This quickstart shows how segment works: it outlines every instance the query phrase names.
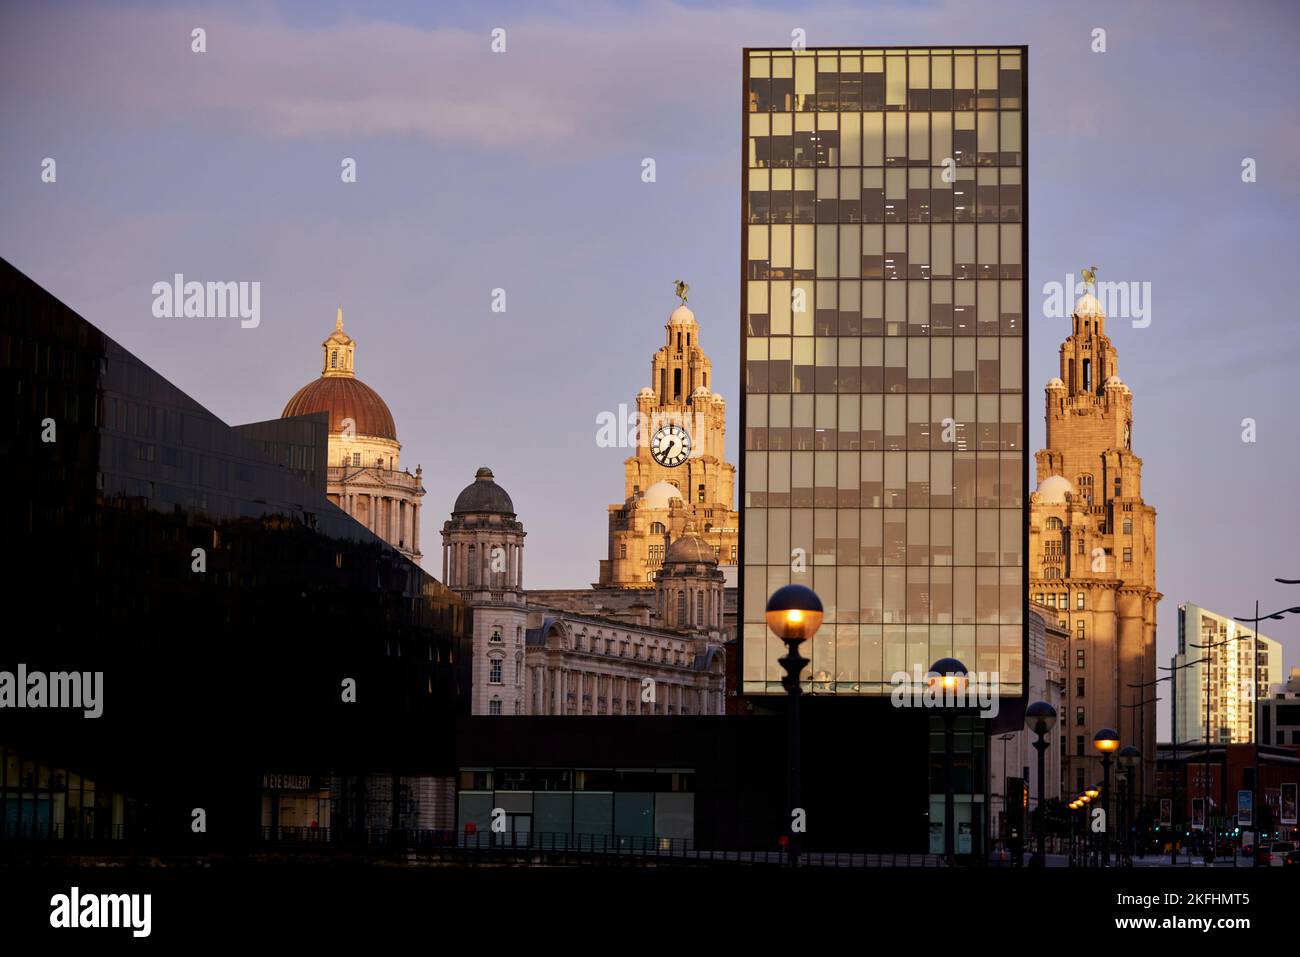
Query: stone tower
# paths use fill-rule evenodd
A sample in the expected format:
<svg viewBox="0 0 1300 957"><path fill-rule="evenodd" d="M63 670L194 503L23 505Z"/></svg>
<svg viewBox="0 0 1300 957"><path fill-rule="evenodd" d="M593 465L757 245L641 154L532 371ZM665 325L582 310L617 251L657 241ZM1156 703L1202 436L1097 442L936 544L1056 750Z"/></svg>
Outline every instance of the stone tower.
<svg viewBox="0 0 1300 957"><path fill-rule="evenodd" d="M510 715L522 713L525 692L524 647L527 622L522 573L525 532L507 492L496 484L492 470L482 466L456 499L450 519L443 524L443 581L474 607L471 713Z"/></svg>
<svg viewBox="0 0 1300 957"><path fill-rule="evenodd" d="M1064 785L1068 793L1102 778L1100 756L1093 747L1093 735L1104 726L1118 730L1122 744L1135 744L1143 753L1143 773L1136 785L1140 798L1153 799L1157 704L1156 673L1156 607L1161 597L1155 579L1155 509L1142 500L1141 460L1132 450L1133 394L1118 376L1117 353L1105 331L1106 318L1096 297L1087 293L1075 303L1071 333L1060 347L1060 374L1046 384L1046 447L1036 453L1038 490L1031 495L1029 566L1031 600L1051 608L1071 634L1064 667L1066 707L1060 721ZM1118 794L1116 772L1112 767L1113 796Z"/></svg>
<svg viewBox="0 0 1300 957"><path fill-rule="evenodd" d="M699 536L692 522L688 522L683 535L671 544L656 580L656 601L659 619L663 626L672 630L705 634L722 632L725 575L719 569L714 549Z"/></svg>
<svg viewBox="0 0 1300 957"><path fill-rule="evenodd" d="M722 396L712 391L712 363L700 346L700 329L693 312L683 303L674 310L665 325L665 341L652 358L651 384L637 393L638 439L635 453L625 460L624 502L609 506L608 558L600 562L598 587L652 588L669 544L684 534L688 522L693 522L698 535L714 549L721 565L736 564L739 516L733 508L735 468L725 460L726 403ZM651 441L660 428L674 425L685 429L691 439L691 453L676 465L663 465L652 456Z"/></svg>

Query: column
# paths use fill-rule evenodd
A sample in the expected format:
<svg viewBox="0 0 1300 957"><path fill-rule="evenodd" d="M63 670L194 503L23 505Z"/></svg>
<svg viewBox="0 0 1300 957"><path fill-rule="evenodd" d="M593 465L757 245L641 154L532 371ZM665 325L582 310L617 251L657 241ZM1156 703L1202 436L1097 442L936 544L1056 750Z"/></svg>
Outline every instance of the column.
<svg viewBox="0 0 1300 957"><path fill-rule="evenodd" d="M412 503L412 552L419 552L419 511L421 506L419 502Z"/></svg>

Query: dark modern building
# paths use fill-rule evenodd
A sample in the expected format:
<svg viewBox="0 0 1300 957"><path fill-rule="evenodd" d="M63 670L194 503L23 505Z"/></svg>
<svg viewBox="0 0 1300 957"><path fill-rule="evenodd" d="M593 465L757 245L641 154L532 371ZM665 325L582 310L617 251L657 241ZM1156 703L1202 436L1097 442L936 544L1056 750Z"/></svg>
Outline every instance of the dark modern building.
<svg viewBox="0 0 1300 957"><path fill-rule="evenodd" d="M0 835L14 837L121 838L155 844L202 840L212 845L258 839L269 828L454 827L455 718L467 713L469 611L457 597L325 498L326 422L323 413L232 428L6 262L0 264L0 493L3 500L2 574L8 609L0 672L16 675L98 674L98 718L75 707L4 707L0 715ZM195 808L206 814L206 834L193 834Z"/></svg>
<svg viewBox="0 0 1300 957"><path fill-rule="evenodd" d="M790 581L810 586L824 601L826 620L805 653L810 713L826 698L852 699L859 707L843 710L845 741L933 737L942 745L941 723L929 712L897 712L888 701L895 673L925 673L933 661L950 655L999 682L1004 721L1022 707L1026 673L1026 514L1025 475L1027 263L1027 47L932 48L749 49L744 52L741 262L742 461L741 692L749 701L779 708L782 645L764 624L765 597ZM972 772L957 802L958 847L979 851L988 822L981 792L989 722L962 718L958 761ZM929 816L932 850L943 845L943 788L927 787L923 776L890 775L903 815Z"/></svg>

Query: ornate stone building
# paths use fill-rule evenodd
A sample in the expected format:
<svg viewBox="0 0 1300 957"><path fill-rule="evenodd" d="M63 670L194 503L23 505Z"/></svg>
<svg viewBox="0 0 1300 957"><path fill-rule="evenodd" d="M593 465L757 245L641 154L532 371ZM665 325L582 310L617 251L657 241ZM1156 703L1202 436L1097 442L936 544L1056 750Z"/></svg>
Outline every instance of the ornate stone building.
<svg viewBox="0 0 1300 957"><path fill-rule="evenodd" d="M739 517L733 508L735 469L725 458L726 400L712 390L712 364L700 346L699 325L684 301L671 315L665 326L665 343L652 358L651 385L637 393L638 439L635 454L625 460L625 501L609 506L608 558L600 561L598 587L652 589L670 544L683 535L692 522L699 536L713 548L722 566L736 565Z"/></svg>
<svg viewBox="0 0 1300 957"><path fill-rule="evenodd" d="M479 468L472 483L458 495L450 519L442 525L444 583L465 597L474 607L472 712L478 714L721 714L724 708L725 654L723 647L724 579L713 549L688 522L672 545L644 602L607 609L576 592L545 592L553 601L539 603L523 590L523 529L508 493L496 483L491 469ZM578 596L571 605L563 599Z"/></svg>
<svg viewBox="0 0 1300 957"><path fill-rule="evenodd" d="M495 483L493 471L485 467L478 469L473 482L458 494L449 520L443 523L443 582L464 597L474 607L471 709L473 714L524 714L524 640L529 618L522 586L524 530L508 493Z"/></svg>
<svg viewBox="0 0 1300 957"><path fill-rule="evenodd" d="M355 340L343 331L342 309L338 309L335 331L323 343L323 365L320 377L301 388L285 405L281 418L324 411L329 414L327 489L329 500L418 564L422 556L419 545L421 499L425 492L421 482L422 470L418 465L415 474L400 468L400 447L392 414L378 393L355 376Z"/></svg>
<svg viewBox="0 0 1300 957"><path fill-rule="evenodd" d="M1152 687L1138 687L1156 679L1156 606L1161 597L1155 582L1155 509L1142 500L1141 461L1132 450L1132 392L1117 375L1117 352L1105 332L1105 316L1096 297L1086 293L1075 305L1071 333L1060 347L1060 374L1046 385L1046 447L1036 453L1038 490L1030 498L1030 589L1032 601L1054 609L1059 623L1071 633L1065 669L1065 709L1058 728L1063 742L1063 776L1067 792L1102 779L1100 756L1093 747L1093 735L1104 726L1117 729L1123 744L1135 744L1144 754L1140 794L1153 795L1157 708L1140 704L1157 695Z"/></svg>

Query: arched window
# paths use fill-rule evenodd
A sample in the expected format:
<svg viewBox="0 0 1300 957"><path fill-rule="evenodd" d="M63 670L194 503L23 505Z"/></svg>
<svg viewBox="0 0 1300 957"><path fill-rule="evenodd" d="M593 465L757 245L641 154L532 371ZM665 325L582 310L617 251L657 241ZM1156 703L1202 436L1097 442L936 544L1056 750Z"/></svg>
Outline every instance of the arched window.
<svg viewBox="0 0 1300 957"><path fill-rule="evenodd" d="M1048 529L1057 530L1062 529L1062 523L1060 518L1056 517L1049 517L1047 525Z"/></svg>
<svg viewBox="0 0 1300 957"><path fill-rule="evenodd" d="M499 643L503 641L502 637L501 628L499 627L494 627L489 640L494 643Z"/></svg>
<svg viewBox="0 0 1300 957"><path fill-rule="evenodd" d="M651 524L650 533L656 535L662 535L666 533L666 528L664 524L659 522L655 522Z"/></svg>

